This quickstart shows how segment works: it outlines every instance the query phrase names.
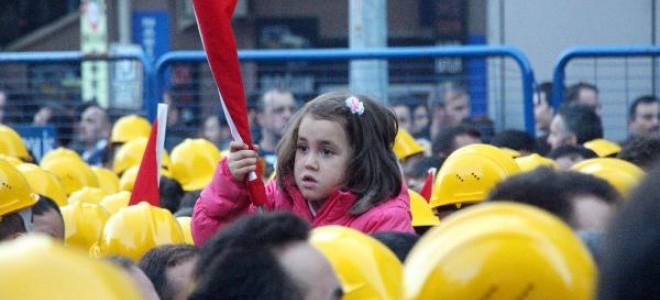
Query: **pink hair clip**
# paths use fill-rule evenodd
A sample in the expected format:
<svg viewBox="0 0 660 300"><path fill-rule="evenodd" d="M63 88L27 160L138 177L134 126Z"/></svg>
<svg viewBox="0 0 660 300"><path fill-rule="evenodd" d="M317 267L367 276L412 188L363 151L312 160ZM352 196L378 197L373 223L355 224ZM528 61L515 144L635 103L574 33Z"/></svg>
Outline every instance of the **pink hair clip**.
<svg viewBox="0 0 660 300"><path fill-rule="evenodd" d="M364 106L363 102L356 97L354 96L349 96L345 101L346 106L350 109L353 114L361 115L363 114L365 109Z"/></svg>

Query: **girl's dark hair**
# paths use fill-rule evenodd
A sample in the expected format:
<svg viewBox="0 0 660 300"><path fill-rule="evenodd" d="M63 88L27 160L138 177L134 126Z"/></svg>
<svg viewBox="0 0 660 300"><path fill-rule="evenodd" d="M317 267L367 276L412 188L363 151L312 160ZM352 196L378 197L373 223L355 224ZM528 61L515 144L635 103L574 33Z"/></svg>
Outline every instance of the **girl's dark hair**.
<svg viewBox="0 0 660 300"><path fill-rule="evenodd" d="M347 180L344 189L357 195L358 199L351 209L350 213L356 215L363 213L374 206L390 197L394 197L401 192L402 180L396 157L392 148L398 129L398 124L395 114L386 106L364 95L353 95L346 93L327 93L319 96L309 102L294 115L277 147L277 183L280 188L284 188L286 181L293 177L299 127L303 118L307 116L312 116L317 119L337 122L346 130L353 153L349 164ZM357 97L364 105L364 114L353 113L345 103L346 99L352 96Z"/></svg>

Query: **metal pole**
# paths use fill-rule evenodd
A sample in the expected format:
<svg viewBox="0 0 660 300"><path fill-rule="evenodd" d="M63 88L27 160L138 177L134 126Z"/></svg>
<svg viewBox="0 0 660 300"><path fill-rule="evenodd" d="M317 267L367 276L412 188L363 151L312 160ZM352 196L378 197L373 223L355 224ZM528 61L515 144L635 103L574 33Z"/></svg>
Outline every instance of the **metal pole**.
<svg viewBox="0 0 660 300"><path fill-rule="evenodd" d="M382 48L387 47L387 0L349 0L349 46L351 50L374 48ZM388 102L388 69L387 61L383 60L353 60L350 64L349 87L351 92L370 95L374 96L386 103Z"/></svg>
<svg viewBox="0 0 660 300"><path fill-rule="evenodd" d="M131 43L131 0L117 0L117 16L119 39L119 43L123 45L127 45Z"/></svg>

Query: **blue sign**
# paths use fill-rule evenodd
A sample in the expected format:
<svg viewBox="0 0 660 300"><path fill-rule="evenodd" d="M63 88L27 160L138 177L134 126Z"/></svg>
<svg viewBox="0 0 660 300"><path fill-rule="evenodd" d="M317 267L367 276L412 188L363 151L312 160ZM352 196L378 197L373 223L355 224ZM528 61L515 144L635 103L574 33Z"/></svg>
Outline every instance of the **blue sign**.
<svg viewBox="0 0 660 300"><path fill-rule="evenodd" d="M52 126L38 126L22 125L12 126L22 138L26 146L31 152L36 162L40 161L44 154L51 150L55 149L57 145L56 129Z"/></svg>
<svg viewBox="0 0 660 300"><path fill-rule="evenodd" d="M163 54L170 50L170 35L169 13L166 11L137 11L132 13L132 37L133 43L141 45L147 57L150 61L154 61Z"/></svg>

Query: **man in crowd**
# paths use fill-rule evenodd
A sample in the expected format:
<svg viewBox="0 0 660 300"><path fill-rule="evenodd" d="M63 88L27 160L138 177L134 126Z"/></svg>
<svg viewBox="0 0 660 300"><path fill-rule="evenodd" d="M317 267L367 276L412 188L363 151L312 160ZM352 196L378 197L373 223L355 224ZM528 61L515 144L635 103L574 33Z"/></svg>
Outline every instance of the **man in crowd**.
<svg viewBox="0 0 660 300"><path fill-rule="evenodd" d="M586 106L590 108L600 116L602 106L600 102L599 96L599 92L598 88L594 85L589 83L581 82L576 83L576 84L569 86L566 91L564 103L569 104L578 103Z"/></svg>
<svg viewBox="0 0 660 300"><path fill-rule="evenodd" d="M283 135L289 120L295 111L296 105L294 97L291 92L281 89L272 89L265 92L261 98L261 111L259 119L259 124L261 128L261 139L259 143L260 151L260 155L265 159L266 165L265 176L269 176L272 172L274 168L273 166L276 160L276 146Z"/></svg>
<svg viewBox="0 0 660 300"><path fill-rule="evenodd" d="M653 95L644 95L634 100L630 107L628 115L628 127L629 137L631 138L643 136L648 137L660 137L659 113L660 114L658 98Z"/></svg>
<svg viewBox="0 0 660 300"><path fill-rule="evenodd" d="M603 130L600 117L595 113L593 109L587 106L579 104L565 104L560 108L558 113L553 118L550 128L550 133L547 140L553 150L563 145L581 145L586 142L603 137Z"/></svg>

